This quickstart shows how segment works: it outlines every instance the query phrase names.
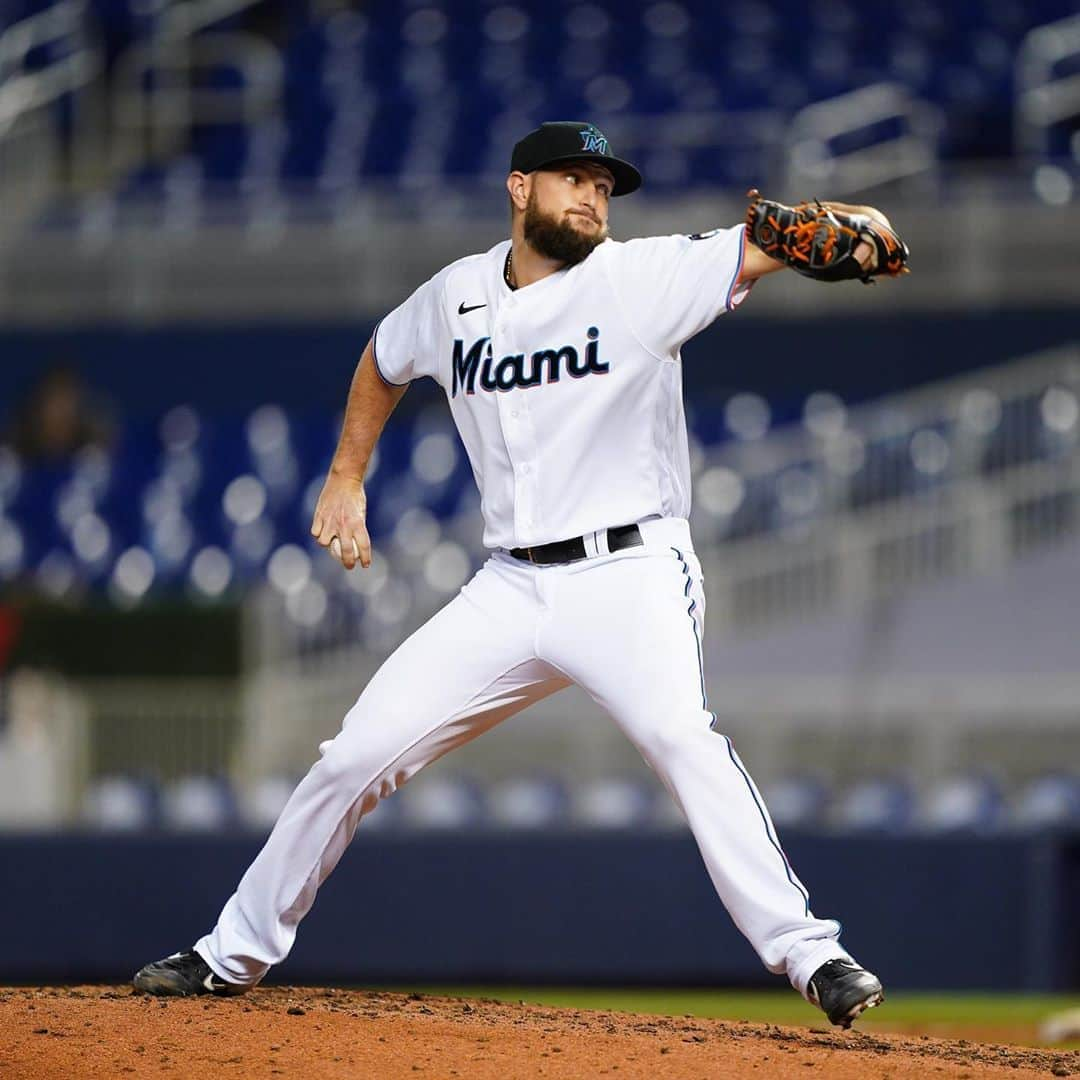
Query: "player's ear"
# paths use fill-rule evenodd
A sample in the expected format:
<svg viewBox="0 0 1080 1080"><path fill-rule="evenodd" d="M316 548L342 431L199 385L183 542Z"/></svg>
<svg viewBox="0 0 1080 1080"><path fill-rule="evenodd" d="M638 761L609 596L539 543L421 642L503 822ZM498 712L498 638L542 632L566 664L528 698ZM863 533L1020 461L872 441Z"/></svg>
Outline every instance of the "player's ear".
<svg viewBox="0 0 1080 1080"><path fill-rule="evenodd" d="M519 211L524 211L528 200L529 186L529 180L527 174L515 170L508 175L506 183L512 206Z"/></svg>

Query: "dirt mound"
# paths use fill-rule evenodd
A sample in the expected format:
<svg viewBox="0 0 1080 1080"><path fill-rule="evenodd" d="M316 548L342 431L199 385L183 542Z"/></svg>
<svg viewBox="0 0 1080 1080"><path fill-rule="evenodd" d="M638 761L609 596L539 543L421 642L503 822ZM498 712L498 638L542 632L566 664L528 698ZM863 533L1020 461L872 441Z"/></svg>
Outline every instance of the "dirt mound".
<svg viewBox="0 0 1080 1080"><path fill-rule="evenodd" d="M687 1018L674 1018L354 990L282 987L260 988L241 998L156 999L137 994L127 987L0 988L0 1075L7 1080L43 1080L50 1077L201 1076L343 1078L459 1077L480 1080L522 1077L702 1078L755 1076L783 1080L825 1070L831 1080L877 1077L1039 1077L1080 1075L1080 1051L1057 1052L954 1040L904 1037Z"/></svg>

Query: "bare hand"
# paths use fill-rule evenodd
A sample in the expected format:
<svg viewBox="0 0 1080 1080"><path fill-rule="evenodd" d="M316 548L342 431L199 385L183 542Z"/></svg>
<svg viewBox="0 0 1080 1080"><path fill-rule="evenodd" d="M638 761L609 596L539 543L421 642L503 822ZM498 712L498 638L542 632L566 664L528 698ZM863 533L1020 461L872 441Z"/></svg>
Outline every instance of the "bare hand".
<svg viewBox="0 0 1080 1080"><path fill-rule="evenodd" d="M340 560L345 568L352 570L358 561L365 569L371 565L371 544L366 525L366 497L361 479L340 474L331 469L319 496L313 517L311 533L322 547L332 550L332 554Z"/></svg>

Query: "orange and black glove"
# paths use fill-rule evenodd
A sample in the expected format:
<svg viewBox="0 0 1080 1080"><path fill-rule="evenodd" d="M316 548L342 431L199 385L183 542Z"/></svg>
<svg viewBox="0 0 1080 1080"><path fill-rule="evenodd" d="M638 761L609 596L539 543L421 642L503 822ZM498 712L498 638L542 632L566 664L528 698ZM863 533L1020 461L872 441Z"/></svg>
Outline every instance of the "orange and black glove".
<svg viewBox="0 0 1080 1080"><path fill-rule="evenodd" d="M844 212L817 201L801 203L793 207L777 202L762 199L757 189L751 189L746 221L749 239L767 255L784 263L805 276L827 282L858 279L869 285L876 276L898 276L908 272L909 248L896 232L881 220L868 214ZM867 267L862 266L855 251L863 241L877 252Z"/></svg>

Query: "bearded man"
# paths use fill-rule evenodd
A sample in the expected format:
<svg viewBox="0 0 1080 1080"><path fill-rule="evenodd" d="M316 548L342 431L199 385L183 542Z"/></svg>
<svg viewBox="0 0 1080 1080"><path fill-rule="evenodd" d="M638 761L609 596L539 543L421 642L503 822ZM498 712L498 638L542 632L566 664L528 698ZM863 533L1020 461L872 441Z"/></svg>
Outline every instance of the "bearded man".
<svg viewBox="0 0 1080 1080"><path fill-rule="evenodd" d="M412 380L429 375L443 387L480 489L487 562L454 599L399 647L377 672L294 794L212 930L189 949L142 968L135 986L156 994L242 993L289 953L299 924L365 816L423 767L540 699L576 682L601 704L637 747L686 817L720 899L770 971L783 974L834 1023L845 1027L884 997L880 980L857 964L839 943L840 923L812 915L807 890L791 868L756 786L708 707L701 649L705 606L702 573L689 532L690 464L682 396L681 345L744 300L756 280L787 265L827 280L898 272L901 244L873 208L755 203L745 226L618 243L608 238L609 201L640 186L638 169L611 153L607 139L591 123L546 123L516 144L506 184L512 208L512 239L440 270L377 326L354 375L339 446L316 507L311 532L348 570L371 565L363 475L384 423Z"/></svg>

